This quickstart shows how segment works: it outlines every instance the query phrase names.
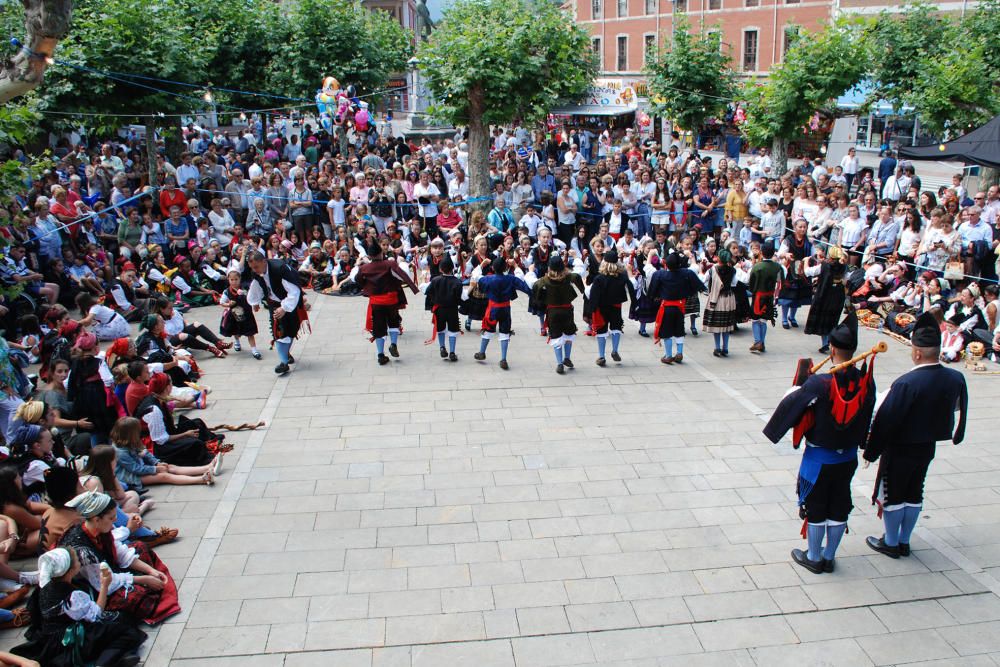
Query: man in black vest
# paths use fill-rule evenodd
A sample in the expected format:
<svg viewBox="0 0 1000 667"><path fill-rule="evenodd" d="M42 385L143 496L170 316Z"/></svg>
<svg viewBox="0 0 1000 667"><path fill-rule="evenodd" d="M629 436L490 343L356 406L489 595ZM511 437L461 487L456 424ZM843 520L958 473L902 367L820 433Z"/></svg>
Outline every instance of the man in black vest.
<svg viewBox="0 0 1000 667"><path fill-rule="evenodd" d="M280 260L267 260L261 251L253 251L250 256L248 262L255 275L248 289L247 300L256 312L262 304L267 308L270 314L272 334L280 362L275 368L275 372L280 375L287 374L294 359L290 353L292 342L297 336L302 321L308 319L304 307L299 275L296 271Z"/></svg>
<svg viewBox="0 0 1000 667"><path fill-rule="evenodd" d="M922 508L924 481L930 464L934 457L937 441L950 439L957 446L964 438L968 399L966 380L960 372L942 367L939 361L942 336L938 323L930 312L925 312L916 322L911 336L913 369L895 380L875 415L863 456L868 463L881 459L877 475L873 504L879 504L885 531L883 537L867 537L869 548L893 558L910 555L910 538ZM956 410L960 413L957 427L953 416Z"/></svg>

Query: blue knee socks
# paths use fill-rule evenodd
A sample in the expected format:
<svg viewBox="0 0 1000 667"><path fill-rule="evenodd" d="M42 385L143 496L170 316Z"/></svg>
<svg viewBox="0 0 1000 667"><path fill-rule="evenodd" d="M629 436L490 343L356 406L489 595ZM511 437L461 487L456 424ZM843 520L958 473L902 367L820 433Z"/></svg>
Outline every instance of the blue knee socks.
<svg viewBox="0 0 1000 667"><path fill-rule="evenodd" d="M909 544L911 536L922 510L922 505L918 506L914 506L906 505L903 510L903 518L901 524L899 536L899 542L905 544Z"/></svg>
<svg viewBox="0 0 1000 667"><path fill-rule="evenodd" d="M824 347L828 346L829 342L829 336L827 335L822 335L821 338L822 346Z"/></svg>
<svg viewBox="0 0 1000 667"><path fill-rule="evenodd" d="M662 341L664 348L664 358L668 358L673 356L673 347L674 347L672 338L667 338Z"/></svg>
<svg viewBox="0 0 1000 667"><path fill-rule="evenodd" d="M672 341L676 344L677 354L682 355L684 350L684 337L677 337Z"/></svg>
<svg viewBox="0 0 1000 667"><path fill-rule="evenodd" d="M573 343L570 341L564 343L564 358L569 359L571 355L572 347Z"/></svg>
<svg viewBox="0 0 1000 667"><path fill-rule="evenodd" d="M437 333L437 338L439 345L439 347L444 347L445 345L445 331L442 330Z"/></svg>
<svg viewBox="0 0 1000 667"><path fill-rule="evenodd" d="M885 530L884 541L887 546L895 547L899 544L900 528L903 520L904 512L904 508L890 510L883 510L883 518Z"/></svg>
<svg viewBox="0 0 1000 667"><path fill-rule="evenodd" d="M277 353L280 363L284 364L288 363L290 349L292 344L278 341L275 345Z"/></svg>
<svg viewBox="0 0 1000 667"><path fill-rule="evenodd" d="M564 359L562 346L558 346L553 348L557 364L562 364Z"/></svg>
<svg viewBox="0 0 1000 667"><path fill-rule="evenodd" d="M815 524L809 523L807 527L807 537L808 549L807 556L810 561L820 561L822 558L822 544L824 536L826 532L826 527L825 522L822 524Z"/></svg>
<svg viewBox="0 0 1000 667"><path fill-rule="evenodd" d="M399 329L389 329L389 336L391 345L396 345L398 341L399 333Z"/></svg>
<svg viewBox="0 0 1000 667"><path fill-rule="evenodd" d="M847 523L835 525L827 525L826 530L827 544L823 551L823 558L830 561L834 560L841 541L847 529Z"/></svg>
<svg viewBox="0 0 1000 667"><path fill-rule="evenodd" d="M713 333L714 342L716 350L721 350L721 342L722 334L718 333Z"/></svg>
<svg viewBox="0 0 1000 667"><path fill-rule="evenodd" d="M728 351L730 337L730 333L721 333L722 339L723 351L729 352Z"/></svg>
<svg viewBox="0 0 1000 667"><path fill-rule="evenodd" d="M384 356L385 346L385 337L375 338L375 340L377 351L378 356ZM279 349L279 358L280 356L280 347Z"/></svg>
<svg viewBox="0 0 1000 667"><path fill-rule="evenodd" d="M789 312L788 319L791 321L797 321L796 318L798 307L799 306L795 306L793 307L789 307Z"/></svg>
<svg viewBox="0 0 1000 667"><path fill-rule="evenodd" d="M787 324L789 319L789 306L783 304L779 307L781 307L781 312L782 320L783 324Z"/></svg>
<svg viewBox="0 0 1000 667"><path fill-rule="evenodd" d="M622 334L618 332L612 332L610 335L612 343L612 348L613 352L618 352ZM602 352L602 356L604 356Z"/></svg>
<svg viewBox="0 0 1000 667"><path fill-rule="evenodd" d="M755 342L763 344L766 336L766 323L761 321L753 321L752 324L753 333Z"/></svg>
<svg viewBox="0 0 1000 667"><path fill-rule="evenodd" d="M598 335L597 339L599 355L600 359L605 357L606 349L607 337L602 335Z"/></svg>
<svg viewBox="0 0 1000 667"><path fill-rule="evenodd" d="M501 356L501 360L506 360L509 344L509 339L501 339L500 342Z"/></svg>
<svg viewBox="0 0 1000 667"><path fill-rule="evenodd" d="M449 336L448 345L449 352L454 353L456 349L457 336L453 335Z"/></svg>
<svg viewBox="0 0 1000 667"><path fill-rule="evenodd" d="M484 336L485 337L481 337L480 346L479 352L484 355L485 353L490 341L490 339Z"/></svg>

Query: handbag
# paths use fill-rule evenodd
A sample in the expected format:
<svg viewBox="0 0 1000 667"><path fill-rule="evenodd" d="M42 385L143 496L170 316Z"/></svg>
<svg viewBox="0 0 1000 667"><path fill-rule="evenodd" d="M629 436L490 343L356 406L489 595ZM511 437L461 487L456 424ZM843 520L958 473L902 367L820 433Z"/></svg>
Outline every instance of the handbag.
<svg viewBox="0 0 1000 667"><path fill-rule="evenodd" d="M943 276L946 280L953 281L961 280L964 276L964 267L961 261L950 261L946 263Z"/></svg>

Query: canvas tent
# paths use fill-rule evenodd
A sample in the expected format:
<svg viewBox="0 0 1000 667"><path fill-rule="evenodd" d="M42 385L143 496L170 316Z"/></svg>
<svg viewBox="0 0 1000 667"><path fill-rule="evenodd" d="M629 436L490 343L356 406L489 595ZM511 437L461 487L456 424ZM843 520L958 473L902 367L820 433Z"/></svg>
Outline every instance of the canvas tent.
<svg viewBox="0 0 1000 667"><path fill-rule="evenodd" d="M899 154L902 159L923 160L952 160L961 161L967 164L996 168L1000 168L1000 114L984 125L950 141L929 146L899 148Z"/></svg>

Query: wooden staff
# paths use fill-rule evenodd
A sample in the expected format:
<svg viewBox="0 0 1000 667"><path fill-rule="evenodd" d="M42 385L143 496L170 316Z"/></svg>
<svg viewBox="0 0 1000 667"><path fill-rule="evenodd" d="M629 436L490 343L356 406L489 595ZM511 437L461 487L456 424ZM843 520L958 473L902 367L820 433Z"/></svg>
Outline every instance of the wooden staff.
<svg viewBox="0 0 1000 667"><path fill-rule="evenodd" d="M868 351L857 356L847 361L835 365L829 369L828 373L833 373L853 365L869 357L886 351L888 347L884 341L880 341ZM827 360L812 368L813 372Z"/></svg>

